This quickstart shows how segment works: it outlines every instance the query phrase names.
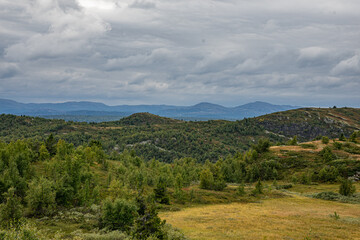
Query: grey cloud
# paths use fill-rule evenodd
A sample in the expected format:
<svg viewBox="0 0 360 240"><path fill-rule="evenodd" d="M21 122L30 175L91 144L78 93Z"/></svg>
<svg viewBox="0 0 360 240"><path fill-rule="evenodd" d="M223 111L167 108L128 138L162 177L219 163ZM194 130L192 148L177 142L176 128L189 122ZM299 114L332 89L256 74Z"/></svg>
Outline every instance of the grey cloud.
<svg viewBox="0 0 360 240"><path fill-rule="evenodd" d="M350 58L343 60L336 65L331 71L332 74L337 75L355 75L359 76L360 74L360 50L357 54Z"/></svg>
<svg viewBox="0 0 360 240"><path fill-rule="evenodd" d="M9 78L14 76L20 72L20 69L17 64L14 63L0 62L0 78Z"/></svg>
<svg viewBox="0 0 360 240"><path fill-rule="evenodd" d="M332 57L332 54L330 50L322 47L308 47L306 48L300 49L299 54L299 56L297 60L298 64L302 67L309 67L325 65L325 64L329 63Z"/></svg>
<svg viewBox="0 0 360 240"><path fill-rule="evenodd" d="M148 9L155 8L156 6L155 2L154 2L147 0L136 0L130 5L128 5L132 8Z"/></svg>
<svg viewBox="0 0 360 240"><path fill-rule="evenodd" d="M46 0L18 1L2 0L0 4L0 61L3 65L0 86L2 93L12 98L41 99L71 99L103 100L114 104L129 103L156 103L191 104L200 101L211 101L231 105L256 100L265 100L276 103L293 100L296 105L310 104L312 100L323 104L328 98L347 103L357 99L359 68L360 2L356 0L343 1L339 0L299 1L275 0L270 3L266 0L253 1L241 0L214 1L172 0Z"/></svg>

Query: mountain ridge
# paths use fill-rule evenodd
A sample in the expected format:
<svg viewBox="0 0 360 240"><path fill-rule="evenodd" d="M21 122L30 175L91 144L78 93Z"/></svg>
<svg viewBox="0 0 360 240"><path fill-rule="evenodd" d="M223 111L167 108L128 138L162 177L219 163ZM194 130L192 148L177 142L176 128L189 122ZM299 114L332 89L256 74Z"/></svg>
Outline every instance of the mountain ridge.
<svg viewBox="0 0 360 240"><path fill-rule="evenodd" d="M64 119L60 116L74 116L78 115L89 116L117 116L121 117L128 116L134 113L145 112L165 117L183 119L191 119L212 120L210 119L239 120L245 118L254 117L275 112L299 108L298 106L282 105L275 105L270 103L257 101L233 107L227 107L217 104L206 102L201 102L197 104L189 106L159 105L120 105L110 106L100 102L80 101L72 101L60 103L23 103L7 99L0 99L0 113L8 114L38 116L42 116L50 118L57 118Z"/></svg>

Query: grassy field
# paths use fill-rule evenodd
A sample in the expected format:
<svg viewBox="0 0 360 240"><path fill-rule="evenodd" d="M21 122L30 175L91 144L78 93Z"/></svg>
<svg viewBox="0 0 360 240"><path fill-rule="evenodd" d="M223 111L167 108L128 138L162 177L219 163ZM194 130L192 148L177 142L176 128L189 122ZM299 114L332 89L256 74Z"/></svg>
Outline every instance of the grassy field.
<svg viewBox="0 0 360 240"><path fill-rule="evenodd" d="M161 213L161 217L174 226L182 230L186 235L192 239L222 239L226 240L239 239L346 239L360 239L360 204L349 204L327 201L290 194L287 197L274 199L267 199L254 203L238 203L211 205L187 208L177 212L165 212ZM333 216L335 211L341 218L337 219Z"/></svg>

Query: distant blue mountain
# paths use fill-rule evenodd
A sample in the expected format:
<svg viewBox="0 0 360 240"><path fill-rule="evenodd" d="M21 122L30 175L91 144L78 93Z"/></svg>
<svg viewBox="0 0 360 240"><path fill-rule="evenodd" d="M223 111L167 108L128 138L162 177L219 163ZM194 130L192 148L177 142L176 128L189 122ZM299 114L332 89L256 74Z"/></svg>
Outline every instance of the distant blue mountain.
<svg viewBox="0 0 360 240"><path fill-rule="evenodd" d="M127 105L109 106L102 103L85 101L77 102L53 103L22 103L6 99L0 99L0 113L20 115L39 116L44 116L54 118L58 116L61 118L71 119L71 116L97 116L102 117L106 116L121 117L128 116L134 113L143 112L147 112L166 117L182 119L200 120L217 119L234 120L258 116L275 112L299 108L298 106L282 105L275 105L264 102L254 102L230 108L215 104L204 102L191 106L154 105ZM92 119L97 119L93 117Z"/></svg>

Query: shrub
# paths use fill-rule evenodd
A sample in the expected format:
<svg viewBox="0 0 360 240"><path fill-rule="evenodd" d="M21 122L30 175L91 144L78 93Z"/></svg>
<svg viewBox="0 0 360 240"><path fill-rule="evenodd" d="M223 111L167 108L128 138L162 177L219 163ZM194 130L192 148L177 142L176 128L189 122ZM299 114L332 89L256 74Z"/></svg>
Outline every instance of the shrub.
<svg viewBox="0 0 360 240"><path fill-rule="evenodd" d="M297 136L294 136L289 142L288 140L288 145L297 145L298 143Z"/></svg>
<svg viewBox="0 0 360 240"><path fill-rule="evenodd" d="M333 145L335 149L341 150L342 148L342 143L338 142L334 142Z"/></svg>
<svg viewBox="0 0 360 240"><path fill-rule="evenodd" d="M158 215L155 207L153 204L149 203L142 197L138 195L137 199L138 212L137 210L138 216L135 222L134 228L132 234L135 239L155 239L164 240L168 238L166 233L163 228L166 222L160 219Z"/></svg>
<svg viewBox="0 0 360 240"><path fill-rule="evenodd" d="M329 162L335 159L336 159L336 157L332 152L331 148L328 146L327 146L323 148L319 153L322 157L325 162Z"/></svg>
<svg viewBox="0 0 360 240"><path fill-rule="evenodd" d="M345 196L349 196L353 195L354 192L355 194L356 188L355 190L355 186L352 185L352 181L348 179L345 179L341 181L341 184L339 188L339 192L340 194Z"/></svg>
<svg viewBox="0 0 360 240"><path fill-rule="evenodd" d="M107 199L103 204L102 209L101 226L113 230L129 231L134 222L137 215L137 208L135 204L126 200L122 199L117 199L113 202Z"/></svg>
<svg viewBox="0 0 360 240"><path fill-rule="evenodd" d="M318 175L318 180L322 182L335 182L337 178L339 175L338 169L337 168L333 166L329 167L330 166L325 166L325 167L321 169Z"/></svg>
<svg viewBox="0 0 360 240"><path fill-rule="evenodd" d="M245 186L243 181L238 187L237 190L237 195L241 196L245 195L246 191L245 193Z"/></svg>
<svg viewBox="0 0 360 240"><path fill-rule="evenodd" d="M357 143L357 139L356 141L357 136L357 132L355 131L350 135L349 140L350 141L356 143Z"/></svg>
<svg viewBox="0 0 360 240"><path fill-rule="evenodd" d="M40 216L47 215L51 215L55 209L56 205L55 201L56 193L53 187L53 182L45 178L41 178L33 181L29 184L29 189L27 193L26 199L30 210L30 214Z"/></svg>
<svg viewBox="0 0 360 240"><path fill-rule="evenodd" d="M254 145L251 147L259 153L263 153L269 151L270 146L270 142L269 139L263 138L262 138L258 141L257 145Z"/></svg>
<svg viewBox="0 0 360 240"><path fill-rule="evenodd" d="M277 185L276 188L278 190L285 189L289 189L293 187L293 185L291 184L284 184L282 185Z"/></svg>
<svg viewBox="0 0 360 240"><path fill-rule="evenodd" d="M260 177L257 183L256 182L255 188L252 192L252 194L256 196L256 195L261 194L263 194L263 185L260 180Z"/></svg>
<svg viewBox="0 0 360 240"><path fill-rule="evenodd" d="M211 173L210 169L204 169L200 174L200 188L205 189L212 189L212 187L214 183L214 178L212 172Z"/></svg>
<svg viewBox="0 0 360 240"><path fill-rule="evenodd" d="M339 141L346 141L346 138L342 132L339 138Z"/></svg>
<svg viewBox="0 0 360 240"><path fill-rule="evenodd" d="M11 225L17 225L22 217L22 208L23 208L20 202L20 198L19 197L15 195L15 188L11 188L4 194L5 198L5 202L4 203L0 205L0 223L2 227L8 227Z"/></svg>
<svg viewBox="0 0 360 240"><path fill-rule="evenodd" d="M328 144L329 142L329 138L325 136L323 136L322 139L322 143L324 144Z"/></svg>

